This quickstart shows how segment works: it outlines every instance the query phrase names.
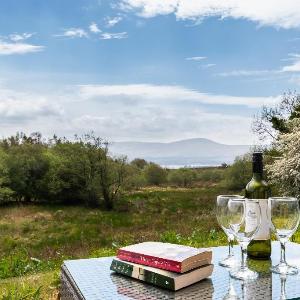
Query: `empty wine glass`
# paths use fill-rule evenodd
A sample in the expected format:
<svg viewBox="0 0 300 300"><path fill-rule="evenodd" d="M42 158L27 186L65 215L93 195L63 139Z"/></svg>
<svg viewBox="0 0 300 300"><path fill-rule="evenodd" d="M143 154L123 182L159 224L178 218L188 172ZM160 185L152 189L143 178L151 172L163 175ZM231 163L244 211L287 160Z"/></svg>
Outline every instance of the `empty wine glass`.
<svg viewBox="0 0 300 300"><path fill-rule="evenodd" d="M228 201L232 198L241 198L241 196L237 195L221 195L217 197L216 208L216 214L217 220L219 224L227 236L228 240L229 249L228 251L228 255L226 258L219 262L219 266L220 265L224 267L232 267L237 265L237 261L234 256L233 251L233 244L234 238L229 222Z"/></svg>
<svg viewBox="0 0 300 300"><path fill-rule="evenodd" d="M234 278L244 280L250 280L258 278L258 273L251 270L247 267L246 258L247 247L250 242L259 229L261 222L261 213L260 208L259 201L254 199L236 198L231 198L228 203L228 209L229 213L230 225L233 234L241 247L242 262L240 267L236 269L232 269L229 274Z"/></svg>
<svg viewBox="0 0 300 300"><path fill-rule="evenodd" d="M271 270L272 272L284 275L290 275L297 274L298 270L296 267L288 265L286 261L285 251L285 247L286 243L294 233L296 231L299 224L299 203L298 199L290 197L271 197L269 199L271 210L271 220L275 234L277 238L280 242L281 248L281 252L280 263L277 265L272 267Z"/></svg>

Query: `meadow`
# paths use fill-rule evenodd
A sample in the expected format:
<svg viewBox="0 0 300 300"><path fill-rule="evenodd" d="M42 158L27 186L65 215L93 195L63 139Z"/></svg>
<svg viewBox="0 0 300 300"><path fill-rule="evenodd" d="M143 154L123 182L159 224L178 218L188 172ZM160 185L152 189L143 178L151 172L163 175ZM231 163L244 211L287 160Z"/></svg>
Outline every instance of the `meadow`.
<svg viewBox="0 0 300 300"><path fill-rule="evenodd" d="M108 212L97 209L85 208L77 206L56 206L34 205L1 207L0 232L0 291L1 299L56 299L59 287L59 271L63 260L90 257L94 257L114 255L118 247L127 244L151 240L185 244L199 247L221 245L226 244L226 238L217 225L213 209L216 195L225 192L217 184L208 186L188 189L182 188L146 188L128 195L115 211Z"/></svg>
<svg viewBox="0 0 300 300"><path fill-rule="evenodd" d="M105 211L98 209L85 208L78 206L63 206L31 205L2 207L0 223L0 293L1 299L57 299L59 288L59 273L62 262L67 259L95 257L114 255L118 247L128 244L151 240L191 245L196 247L226 245L226 237L217 225L214 210L215 197L219 194L233 192L224 190L222 186L215 183L207 184L201 187L187 188L176 188L164 187L147 188L127 194L122 203L117 206L115 211ZM300 234L298 231L294 237L295 241L300 242Z"/></svg>

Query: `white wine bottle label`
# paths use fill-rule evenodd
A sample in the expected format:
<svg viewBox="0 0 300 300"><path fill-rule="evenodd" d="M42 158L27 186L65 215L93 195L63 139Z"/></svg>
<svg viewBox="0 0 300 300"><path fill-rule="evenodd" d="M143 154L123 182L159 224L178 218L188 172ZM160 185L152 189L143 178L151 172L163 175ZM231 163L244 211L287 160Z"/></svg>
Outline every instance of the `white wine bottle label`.
<svg viewBox="0 0 300 300"><path fill-rule="evenodd" d="M268 210L269 208L267 199L255 199L259 201L260 208L261 212L261 222L260 227L258 231L255 235L253 239L258 240L266 240L270 239L270 225L269 214ZM246 232L250 232L255 230L257 226L257 221L256 217L252 217L259 213L258 208L256 204L249 201L246 206Z"/></svg>

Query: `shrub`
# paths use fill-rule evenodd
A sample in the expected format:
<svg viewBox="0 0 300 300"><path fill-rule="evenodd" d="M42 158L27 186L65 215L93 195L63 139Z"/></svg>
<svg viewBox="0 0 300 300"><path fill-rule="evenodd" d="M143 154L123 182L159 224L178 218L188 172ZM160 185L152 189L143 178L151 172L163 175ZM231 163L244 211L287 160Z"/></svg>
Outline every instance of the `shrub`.
<svg viewBox="0 0 300 300"><path fill-rule="evenodd" d="M159 185L166 182L167 178L167 171L158 165L153 163L151 163L144 168L144 173L147 183L151 185Z"/></svg>
<svg viewBox="0 0 300 300"><path fill-rule="evenodd" d="M200 169L197 174L197 178L199 181L210 182L219 182L223 177L224 169L216 168L210 168L206 169Z"/></svg>
<svg viewBox="0 0 300 300"><path fill-rule="evenodd" d="M231 166L225 169L224 178L222 184L226 186L228 189L233 190L240 190L244 188L251 178L252 170L252 166L251 159L250 155L245 155L241 157L237 157L234 162Z"/></svg>
<svg viewBox="0 0 300 300"><path fill-rule="evenodd" d="M185 187L191 186L195 180L197 175L196 174L194 170L186 168L180 168L182 169L174 170L170 170L168 176L168 182L172 184L173 185Z"/></svg>
<svg viewBox="0 0 300 300"><path fill-rule="evenodd" d="M272 183L279 187L280 190L283 194L293 196L300 197L300 131L300 123L297 121L290 123L291 128L289 133L284 134L280 134L278 140L277 144L278 148L282 155L268 165L267 164L267 169L269 177Z"/></svg>

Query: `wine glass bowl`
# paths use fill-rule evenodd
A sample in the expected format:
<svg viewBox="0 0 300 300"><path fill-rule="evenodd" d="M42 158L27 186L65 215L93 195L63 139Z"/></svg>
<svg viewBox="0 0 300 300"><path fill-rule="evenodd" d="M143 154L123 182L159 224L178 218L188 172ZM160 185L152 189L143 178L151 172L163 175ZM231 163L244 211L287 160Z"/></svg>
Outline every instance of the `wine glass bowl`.
<svg viewBox="0 0 300 300"><path fill-rule="evenodd" d="M300 213L299 206L299 202L297 198L289 197L270 197L269 200L272 229L277 238L280 242L281 248L281 256L279 264L271 268L271 271L283 275L293 275L298 273L298 269L296 267L288 265L286 261L285 252L285 245L297 229L299 224L299 219Z"/></svg>
<svg viewBox="0 0 300 300"><path fill-rule="evenodd" d="M228 202L228 208L230 221L230 225L233 234L237 241L241 247L242 257L242 263L240 267L236 269L231 269L230 275L234 278L244 280L250 280L258 278L258 274L247 267L246 261L246 257L247 247L250 242L253 238L259 229L261 222L261 214L260 210L259 201L254 199L236 198L232 199Z"/></svg>
<svg viewBox="0 0 300 300"><path fill-rule="evenodd" d="M241 198L241 196L237 195L220 195L217 197L216 206L216 217L219 224L221 228L222 228L228 239L229 251L228 255L226 258L219 262L219 266L220 265L224 267L233 267L237 265L237 262L234 256L233 251L233 246L234 236L230 227L230 221L228 207L228 201L233 198Z"/></svg>

